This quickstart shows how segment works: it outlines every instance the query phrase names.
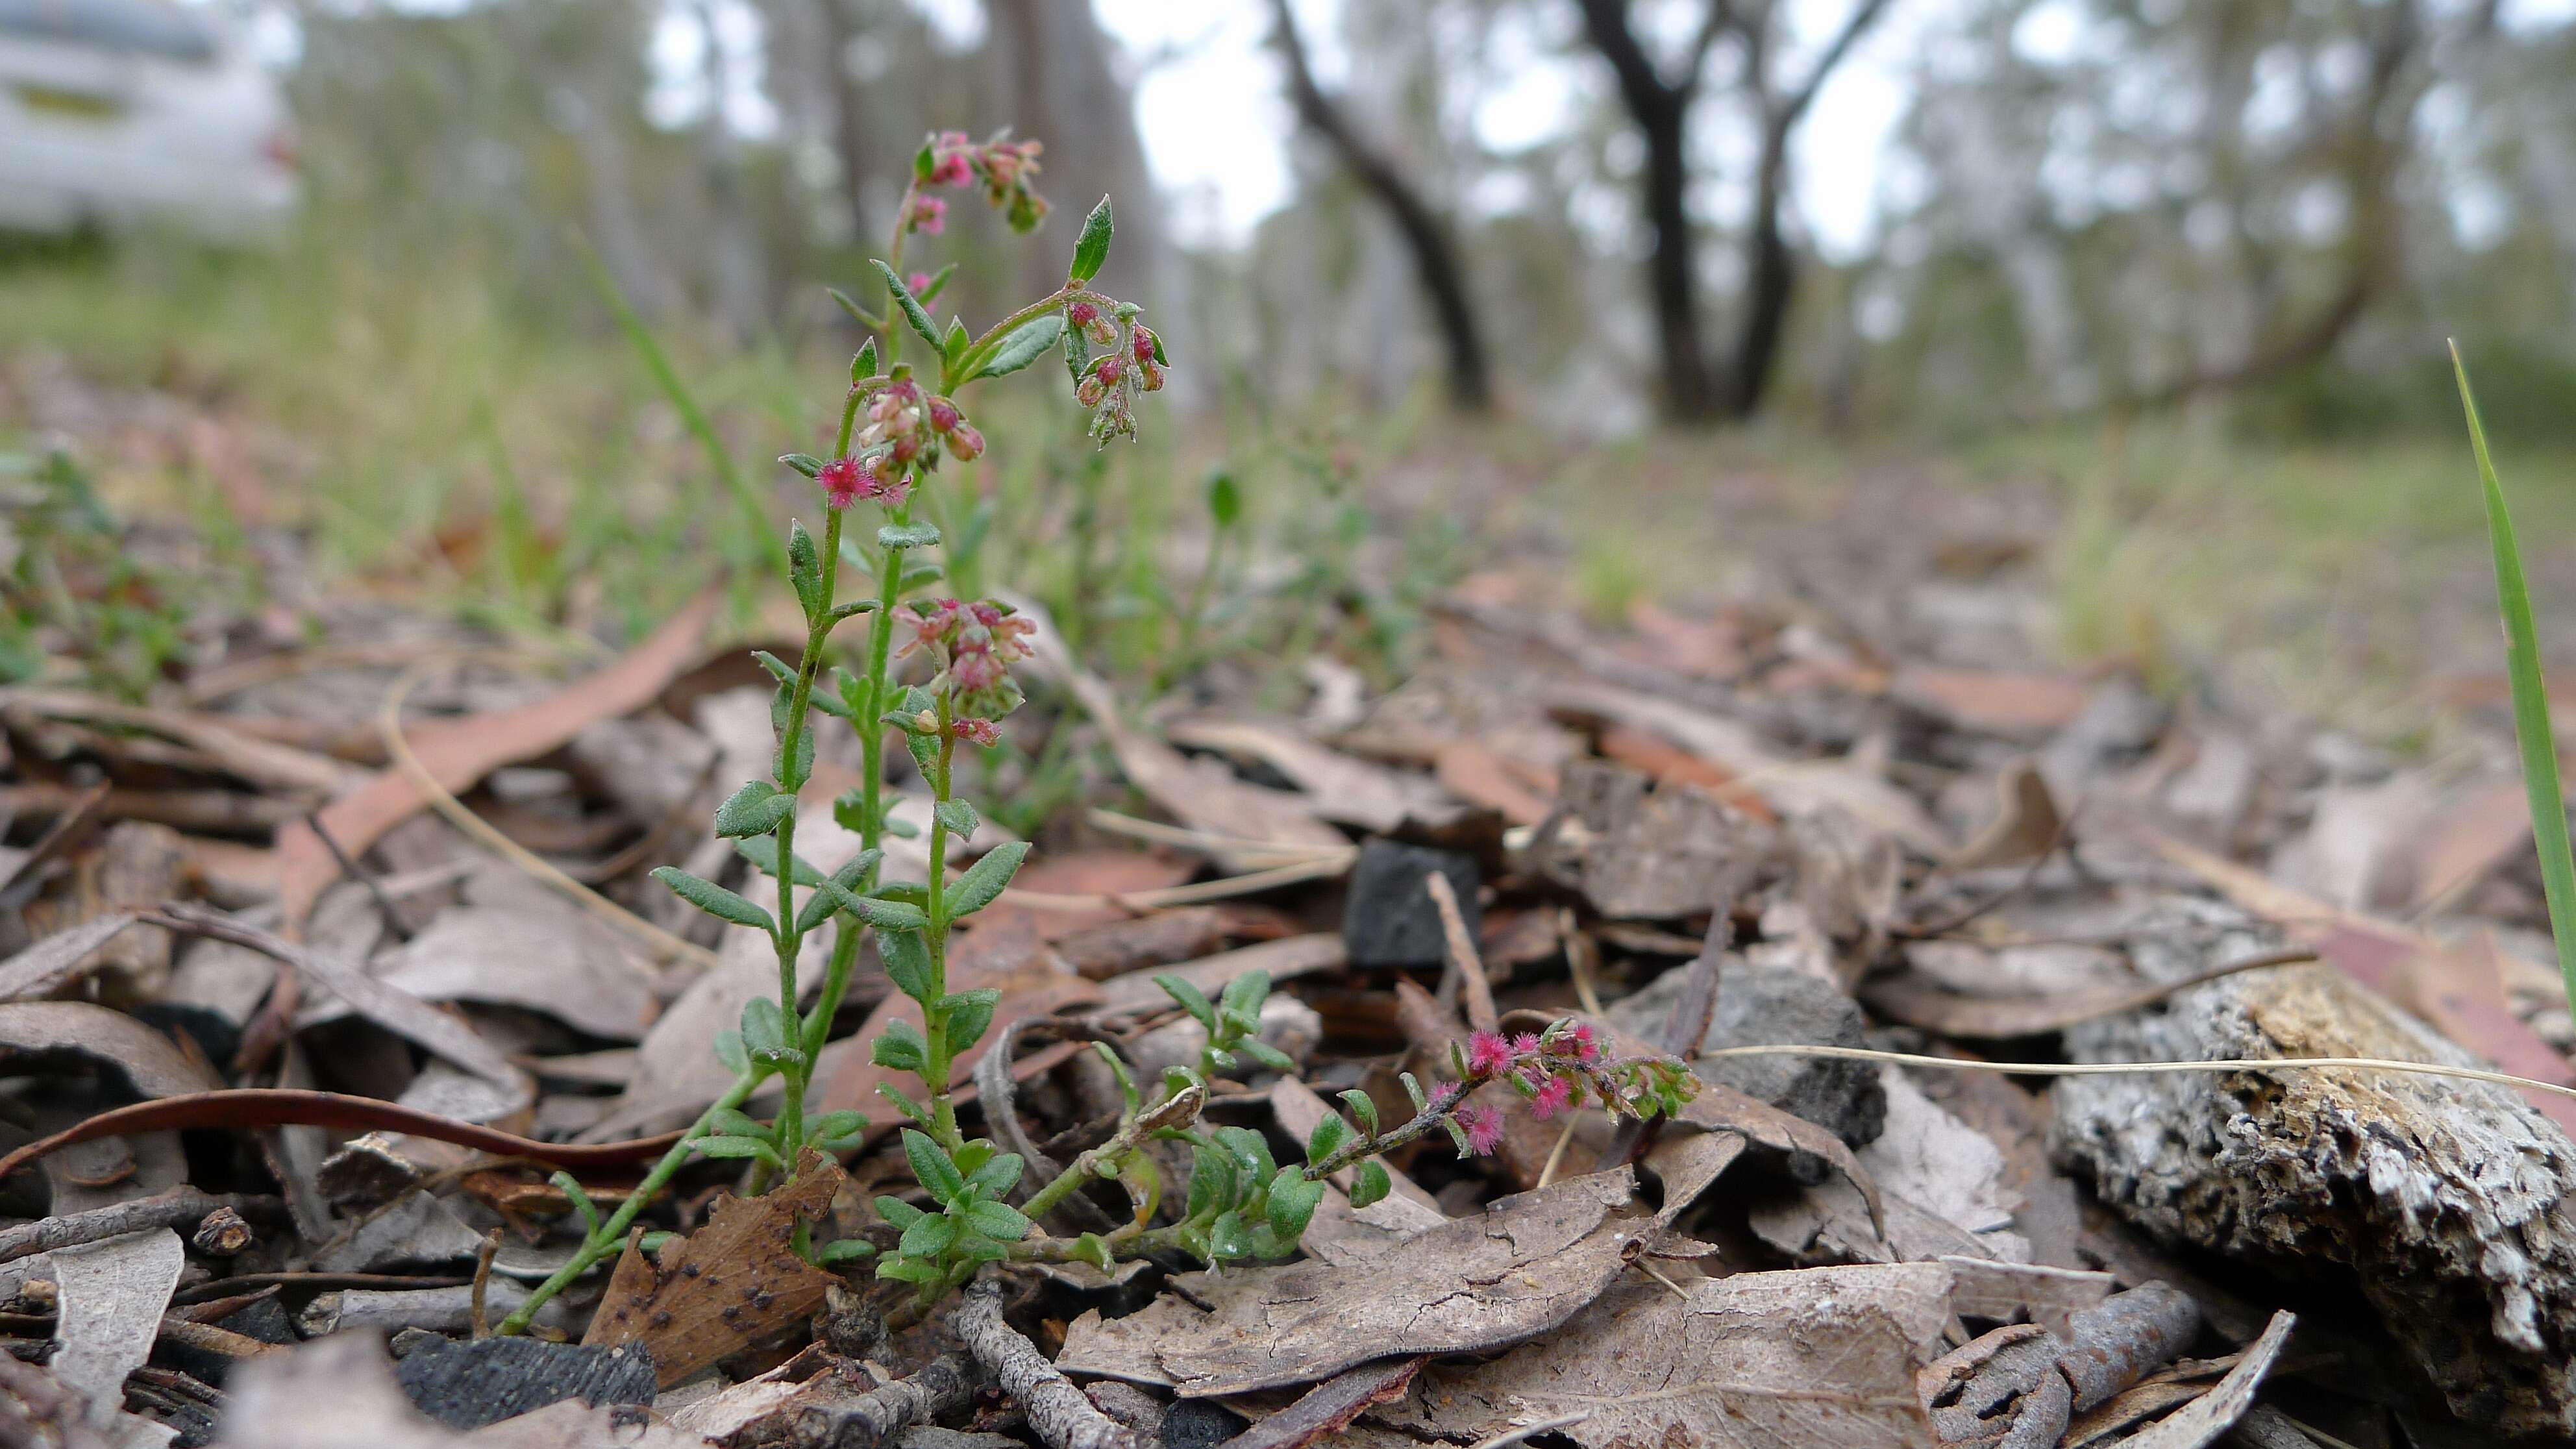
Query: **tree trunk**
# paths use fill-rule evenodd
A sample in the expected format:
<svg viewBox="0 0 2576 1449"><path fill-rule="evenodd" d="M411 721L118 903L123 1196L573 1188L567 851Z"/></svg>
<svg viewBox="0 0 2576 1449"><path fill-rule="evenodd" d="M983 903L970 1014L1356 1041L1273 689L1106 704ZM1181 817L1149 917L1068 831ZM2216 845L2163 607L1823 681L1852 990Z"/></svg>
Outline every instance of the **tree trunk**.
<svg viewBox="0 0 2576 1449"><path fill-rule="evenodd" d="M1635 115L1648 148L1643 193L1644 217L1653 235L1648 265L1650 289L1659 343L1664 410L1671 421L1702 424L1717 419L1718 407L1700 328L1696 268L1696 243L1686 205L1688 168L1685 138L1686 101L1678 97Z"/></svg>
<svg viewBox="0 0 2576 1449"><path fill-rule="evenodd" d="M1782 232L1790 125L1776 121L1766 124L1756 182L1756 197L1747 240L1750 257L1746 292L1725 402L1728 415L1741 421L1758 412L1769 389L1783 341L1796 283L1796 259Z"/></svg>
<svg viewBox="0 0 2576 1449"><path fill-rule="evenodd" d="M1466 286L1463 267L1447 226L1387 156L1369 145L1316 82L1286 0L1272 0L1277 36L1287 65L1290 97L1302 123L1327 140L1345 164L1387 211L1411 255L1417 277L1443 341L1452 404L1463 411L1483 412L1492 404L1490 372L1485 345Z"/></svg>

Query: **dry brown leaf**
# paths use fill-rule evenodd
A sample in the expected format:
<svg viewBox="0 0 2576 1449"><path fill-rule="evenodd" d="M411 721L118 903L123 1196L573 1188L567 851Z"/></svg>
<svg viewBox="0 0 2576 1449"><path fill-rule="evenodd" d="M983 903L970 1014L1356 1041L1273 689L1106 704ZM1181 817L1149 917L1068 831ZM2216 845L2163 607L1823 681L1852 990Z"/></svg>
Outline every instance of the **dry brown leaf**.
<svg viewBox="0 0 2576 1449"><path fill-rule="evenodd" d="M1266 764L1299 788L1307 810L1318 818L1378 833L1392 832L1408 820L1455 812L1444 791L1429 781L1334 751L1292 728L1222 717L1200 717L1174 722L1166 727L1167 736L1178 744Z"/></svg>
<svg viewBox="0 0 2576 1449"><path fill-rule="evenodd" d="M56 1376L104 1409L122 1405L125 1378L148 1360L187 1257L179 1235L169 1228L157 1228L72 1247L54 1249L49 1255L60 1298L55 1338L59 1346L48 1365ZM143 1429L128 1424L122 1427L123 1443L166 1442L167 1434L140 1440Z"/></svg>
<svg viewBox="0 0 2576 1449"><path fill-rule="evenodd" d="M510 907L468 906L443 911L426 929L373 964L371 973L387 987L424 1001L466 1001L519 1007L553 1018L590 1036L613 1041L638 1041L659 1008L651 989L625 955L619 938L585 916L548 900L515 902ZM305 1014L301 1026L346 1013L327 1009Z"/></svg>
<svg viewBox="0 0 2576 1449"><path fill-rule="evenodd" d="M1110 1321L1089 1310L1069 1327L1059 1367L1175 1387L1187 1398L1316 1382L1367 1361L1398 1354L1470 1352L1514 1343L1554 1329L1608 1288L1649 1219L1611 1216L1629 1202L1634 1176L1623 1169L1576 1178L1496 1202L1478 1217L1455 1219L1415 1235L1365 1273L1312 1262L1193 1276L1192 1293L1216 1307L1205 1313L1177 1297L1164 1297L1141 1312Z"/></svg>
<svg viewBox="0 0 2576 1449"><path fill-rule="evenodd" d="M2113 1274L1960 1256L1940 1260L1953 1271L1952 1306L1957 1314L2003 1323L2029 1321L2064 1336L2070 1315L2107 1299L2116 1281Z"/></svg>
<svg viewBox="0 0 2576 1449"><path fill-rule="evenodd" d="M2406 913L2413 915L2453 898L2505 862L2533 849L2529 797L2520 777L2502 777L2477 783L2445 802L2419 835L2406 845L2406 875L2413 886Z"/></svg>
<svg viewBox="0 0 2576 1449"><path fill-rule="evenodd" d="M1557 786L1556 771L1512 758L1477 740L1461 739L1441 742L1434 751L1435 776L1442 787L1459 798L1497 813L1514 826L1535 826L1547 818Z"/></svg>
<svg viewBox="0 0 2576 1449"><path fill-rule="evenodd" d="M1889 690L1897 699L1941 718L1952 727L1970 733L2033 741L2043 739L2074 720L2090 697L2090 686L2069 676L2002 670L1984 670L1909 664L1897 670Z"/></svg>
<svg viewBox="0 0 2576 1449"><path fill-rule="evenodd" d="M705 590L661 628L610 667L524 706L459 719L428 722L406 729L406 739L430 775L451 792L464 791L494 769L559 748L591 723L624 715L649 704L693 658L720 599L719 589ZM387 831L428 804L415 783L401 770L388 770L334 799L316 819L346 853L360 855ZM301 926L323 890L342 874L336 859L312 827L299 822L281 828L276 839L279 900L290 928Z"/></svg>
<svg viewBox="0 0 2576 1449"><path fill-rule="evenodd" d="M2034 756L2020 756L2007 763L1997 778L1998 807L1994 816L1945 865L1956 870L2023 864L2049 854L2060 842L2065 822Z"/></svg>
<svg viewBox="0 0 2576 1449"><path fill-rule="evenodd" d="M730 1355L801 1322L821 1306L826 1289L839 1280L799 1256L790 1241L797 1224L828 1221L833 1198L849 1181L834 1161L809 1150L800 1163L794 1180L755 1199L724 1198L714 1206L707 1225L649 1259L632 1237L617 1265L583 1343L601 1347L639 1341L651 1352L659 1385L666 1387Z"/></svg>
<svg viewBox="0 0 2576 1449"><path fill-rule="evenodd" d="M1602 755L1640 770L1662 782L1700 789L1764 822L1776 824L1779 818L1762 796L1736 772L1694 754L1645 731L1613 723L1602 730L1599 744Z"/></svg>
<svg viewBox="0 0 2576 1449"><path fill-rule="evenodd" d="M2244 1351L2236 1365L2209 1391L2181 1409L2120 1442L2134 1449L2204 1449L2243 1417L2285 1343L2296 1320L2291 1312L2276 1311L2260 1337Z"/></svg>
<svg viewBox="0 0 2576 1449"><path fill-rule="evenodd" d="M1685 1300L1652 1281L1623 1284L1559 1331L1487 1363L1460 1371L1429 1370L1419 1395L1397 1412L1402 1425L1453 1439L1481 1438L1518 1424L1571 1419L1560 1431L1587 1449L1640 1445L1701 1445L1716 1449L1891 1449L1932 1444L1932 1428L1915 1390L1914 1375L1936 1352L1949 1316L1950 1273L1938 1265L1909 1263L1750 1273L1689 1283Z"/></svg>
<svg viewBox="0 0 2576 1449"><path fill-rule="evenodd" d="M135 921L132 912L106 914L40 939L0 964L0 1003L48 996L96 965L99 949Z"/></svg>

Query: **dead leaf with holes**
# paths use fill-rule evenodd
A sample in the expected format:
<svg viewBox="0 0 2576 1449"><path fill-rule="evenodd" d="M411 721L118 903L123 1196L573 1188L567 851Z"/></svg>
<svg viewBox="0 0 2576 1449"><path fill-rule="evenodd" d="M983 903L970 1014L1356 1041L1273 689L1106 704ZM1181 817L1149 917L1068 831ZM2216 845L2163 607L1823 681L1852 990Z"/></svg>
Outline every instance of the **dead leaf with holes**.
<svg viewBox="0 0 2576 1449"><path fill-rule="evenodd" d="M599 1347L639 1341L652 1353L658 1384L666 1387L734 1353L804 1322L822 1303L826 1289L840 1280L802 1258L791 1243L798 1224L827 1221L834 1196L849 1184L844 1172L827 1157L808 1151L791 1182L755 1199L720 1199L704 1227L650 1259L633 1238L619 1260L584 1342Z"/></svg>

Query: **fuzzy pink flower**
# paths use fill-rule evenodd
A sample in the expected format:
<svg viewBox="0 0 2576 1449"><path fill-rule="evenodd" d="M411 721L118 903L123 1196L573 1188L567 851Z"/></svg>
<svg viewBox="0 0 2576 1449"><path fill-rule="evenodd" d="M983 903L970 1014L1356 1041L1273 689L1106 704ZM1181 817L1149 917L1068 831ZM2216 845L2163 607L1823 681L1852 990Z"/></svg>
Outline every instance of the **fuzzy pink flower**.
<svg viewBox="0 0 2576 1449"><path fill-rule="evenodd" d="M997 723L991 720L969 716L955 719L950 727L957 738L977 745L989 747L998 743L1000 737Z"/></svg>
<svg viewBox="0 0 2576 1449"><path fill-rule="evenodd" d="M961 150L951 152L935 162L929 181L931 185L965 185L973 179L971 164L966 154Z"/></svg>
<svg viewBox="0 0 2576 1449"><path fill-rule="evenodd" d="M907 218L909 228L933 235L942 234L945 224L946 200L930 196L916 196L912 203Z"/></svg>
<svg viewBox="0 0 2576 1449"><path fill-rule="evenodd" d="M1573 1084L1565 1077L1551 1077L1540 1088L1530 1104L1532 1115L1539 1120L1547 1120L1570 1106L1573 1098Z"/></svg>
<svg viewBox="0 0 2576 1449"><path fill-rule="evenodd" d="M825 491L827 505L834 510L847 509L860 497L866 495L876 479L868 464L859 458L844 456L824 463L817 476Z"/></svg>
<svg viewBox="0 0 2576 1449"><path fill-rule="evenodd" d="M1596 1060L1602 1053L1594 1028L1589 1023L1575 1022L1559 1035L1553 1048L1558 1054L1572 1057L1579 1061L1588 1062Z"/></svg>
<svg viewBox="0 0 2576 1449"><path fill-rule="evenodd" d="M907 278L906 287L918 300L934 281L932 274L925 272L913 272Z"/></svg>
<svg viewBox="0 0 2576 1449"><path fill-rule="evenodd" d="M1100 313L1096 305L1087 301L1077 300L1067 305L1066 318L1069 326L1077 329L1086 328L1099 319Z"/></svg>
<svg viewBox="0 0 2576 1449"><path fill-rule="evenodd" d="M1155 360L1155 334L1145 327L1138 326L1133 329L1131 341L1132 355L1139 364L1149 364Z"/></svg>
<svg viewBox="0 0 2576 1449"><path fill-rule="evenodd" d="M1458 1107L1452 1114L1453 1119L1466 1137L1470 1151L1478 1156L1489 1155L1501 1144L1504 1133L1503 1123L1500 1113L1492 1109L1469 1105Z"/></svg>
<svg viewBox="0 0 2576 1449"><path fill-rule="evenodd" d="M1520 1033L1512 1039L1511 1046L1514 1056L1526 1056L1535 1054L1540 1050L1541 1042L1538 1033Z"/></svg>
<svg viewBox="0 0 2576 1449"><path fill-rule="evenodd" d="M1470 1073L1481 1076L1490 1076L1500 1074L1511 1065L1514 1054L1512 1048L1500 1034L1488 1031L1479 1031L1471 1034L1467 1055Z"/></svg>
<svg viewBox="0 0 2576 1449"><path fill-rule="evenodd" d="M970 693L998 686L1006 675L1006 668L989 649L969 650L961 647L951 667L952 677L959 688Z"/></svg>

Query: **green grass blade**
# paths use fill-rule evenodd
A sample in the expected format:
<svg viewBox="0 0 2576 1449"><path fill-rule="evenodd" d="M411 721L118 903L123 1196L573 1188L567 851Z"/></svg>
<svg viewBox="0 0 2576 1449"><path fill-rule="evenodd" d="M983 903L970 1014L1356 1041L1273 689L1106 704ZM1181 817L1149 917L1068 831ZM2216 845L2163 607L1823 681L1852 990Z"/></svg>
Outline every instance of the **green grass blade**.
<svg viewBox="0 0 2576 1449"><path fill-rule="evenodd" d="M782 532L772 524L762 500L739 469L711 421L601 259L585 240L575 237L576 248L598 290L665 395L708 456L729 493L734 497L753 536L764 542L776 572L783 577L793 571Z"/></svg>
<svg viewBox="0 0 2576 1449"><path fill-rule="evenodd" d="M2571 1000L2576 1000L2576 854L2571 848L2553 732L2530 599L2508 510L2490 455L2467 373L2454 342L2451 352L2472 446L2480 474L2507 643L2507 666L2516 728L2553 936Z"/></svg>

